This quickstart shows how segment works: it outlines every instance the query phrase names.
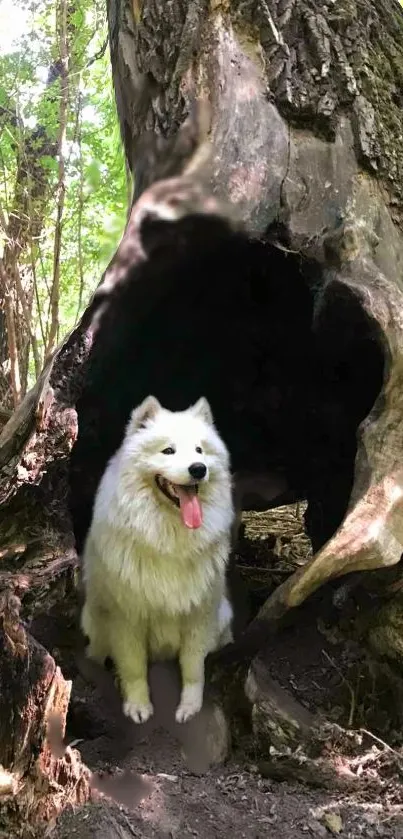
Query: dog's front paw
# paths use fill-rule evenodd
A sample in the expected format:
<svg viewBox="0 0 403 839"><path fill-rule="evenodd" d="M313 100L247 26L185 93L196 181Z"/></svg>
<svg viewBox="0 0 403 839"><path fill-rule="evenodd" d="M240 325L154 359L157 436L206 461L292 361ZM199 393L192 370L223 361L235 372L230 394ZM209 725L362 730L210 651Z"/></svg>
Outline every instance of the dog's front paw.
<svg viewBox="0 0 403 839"><path fill-rule="evenodd" d="M175 718L178 723L183 723L185 722L194 716L201 710L203 702L203 684L193 683L195 684L185 685L182 691L181 700L176 712Z"/></svg>
<svg viewBox="0 0 403 839"><path fill-rule="evenodd" d="M125 715L130 718L136 723L145 723L152 715L154 710L151 702L143 703L129 700L123 703L123 711Z"/></svg>

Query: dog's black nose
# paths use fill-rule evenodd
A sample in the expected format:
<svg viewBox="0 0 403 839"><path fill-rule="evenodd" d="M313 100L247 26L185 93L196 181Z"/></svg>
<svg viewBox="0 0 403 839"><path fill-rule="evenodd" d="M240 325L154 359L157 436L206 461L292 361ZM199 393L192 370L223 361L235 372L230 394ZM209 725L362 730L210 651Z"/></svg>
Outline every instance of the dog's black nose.
<svg viewBox="0 0 403 839"><path fill-rule="evenodd" d="M206 466L200 462L195 462L189 466L188 470L192 478L196 480L200 480L204 478L206 474L207 470Z"/></svg>

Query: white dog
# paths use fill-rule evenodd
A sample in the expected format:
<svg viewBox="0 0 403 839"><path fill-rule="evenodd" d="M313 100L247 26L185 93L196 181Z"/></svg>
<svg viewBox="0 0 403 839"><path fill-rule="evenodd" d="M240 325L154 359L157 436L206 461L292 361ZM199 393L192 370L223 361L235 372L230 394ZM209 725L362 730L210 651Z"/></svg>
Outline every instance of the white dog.
<svg viewBox="0 0 403 839"><path fill-rule="evenodd" d="M149 660L178 657L182 675L182 693L176 716L177 722L184 722L200 710L203 699L205 657L211 651L232 640L231 624L232 610L226 594L226 565L229 557L231 532L234 516L228 451L215 429L209 403L203 398L186 411L174 413L164 409L151 395L132 413L122 445L109 462L96 494L93 517L83 554L85 593L81 627L89 639L88 656L102 661L108 656L113 658L121 684L125 713L136 722L145 722L154 711L150 702L147 673Z"/></svg>

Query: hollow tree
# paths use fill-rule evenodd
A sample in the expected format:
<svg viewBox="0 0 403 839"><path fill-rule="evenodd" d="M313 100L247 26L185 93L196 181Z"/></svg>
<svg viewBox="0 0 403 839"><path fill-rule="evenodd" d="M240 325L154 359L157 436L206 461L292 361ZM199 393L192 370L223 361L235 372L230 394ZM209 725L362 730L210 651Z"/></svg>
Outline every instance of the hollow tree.
<svg viewBox="0 0 403 839"><path fill-rule="evenodd" d="M402 173L403 14L397 2L361 0L346 2L231 0L216 1L110 0L108 10L112 67L123 142L134 183L133 203L123 239L77 329L66 339L3 432L0 441L3 552L1 677L10 687L1 695L2 719L22 719L20 730L1 731L0 759L22 811L35 820L50 812L50 786L58 782L58 810L74 789L87 790L85 770L48 756L44 721L51 705L63 715L69 690L47 653L30 637L30 623L68 590L89 521L95 489L108 459L119 444L131 408L151 391L170 409L185 407L204 393L211 402L218 426L230 448L242 507L262 509L298 499L307 499L306 526L314 547L314 557L271 594L248 633L259 627L252 646L256 652L268 628L325 582L349 573L393 569L393 591L369 626L368 637L374 649L401 657L399 622L400 560L403 542L403 475L400 462L403 431ZM248 691L285 730L284 716L259 665L249 673ZM294 707L290 712L292 735L313 727ZM27 727L39 757L33 766L25 744ZM384 573L378 585L391 588L391 574ZM29 814L24 791L33 788Z"/></svg>

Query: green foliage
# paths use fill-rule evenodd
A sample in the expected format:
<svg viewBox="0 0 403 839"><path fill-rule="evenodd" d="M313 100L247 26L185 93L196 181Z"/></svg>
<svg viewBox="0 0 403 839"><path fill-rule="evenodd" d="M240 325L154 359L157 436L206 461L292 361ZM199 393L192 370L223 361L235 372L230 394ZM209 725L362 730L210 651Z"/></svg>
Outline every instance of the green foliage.
<svg viewBox="0 0 403 839"><path fill-rule="evenodd" d="M65 197L62 224L59 314L59 340L72 328L95 288L121 237L126 219L128 192L126 174L113 93L109 55L106 45L107 31L104 3L99 0L75 0L67 4L67 34L69 58L68 79L68 108L65 138L62 147L65 164ZM7 245L7 232L4 228L4 220L9 221L13 213L26 212L39 220L37 236L31 234L19 255L19 267L28 299L32 299L32 328L43 356L49 325L49 301L54 271L54 241L57 216L57 189L59 173L57 146L59 136L61 81L54 68L60 57L58 29L59 0L18 0L12 4L20 26L10 24L10 35L18 34L14 43L0 36L0 201L3 223L0 229L0 253ZM33 158L22 193L18 186L18 164ZM30 382L33 377L33 362L30 358Z"/></svg>

